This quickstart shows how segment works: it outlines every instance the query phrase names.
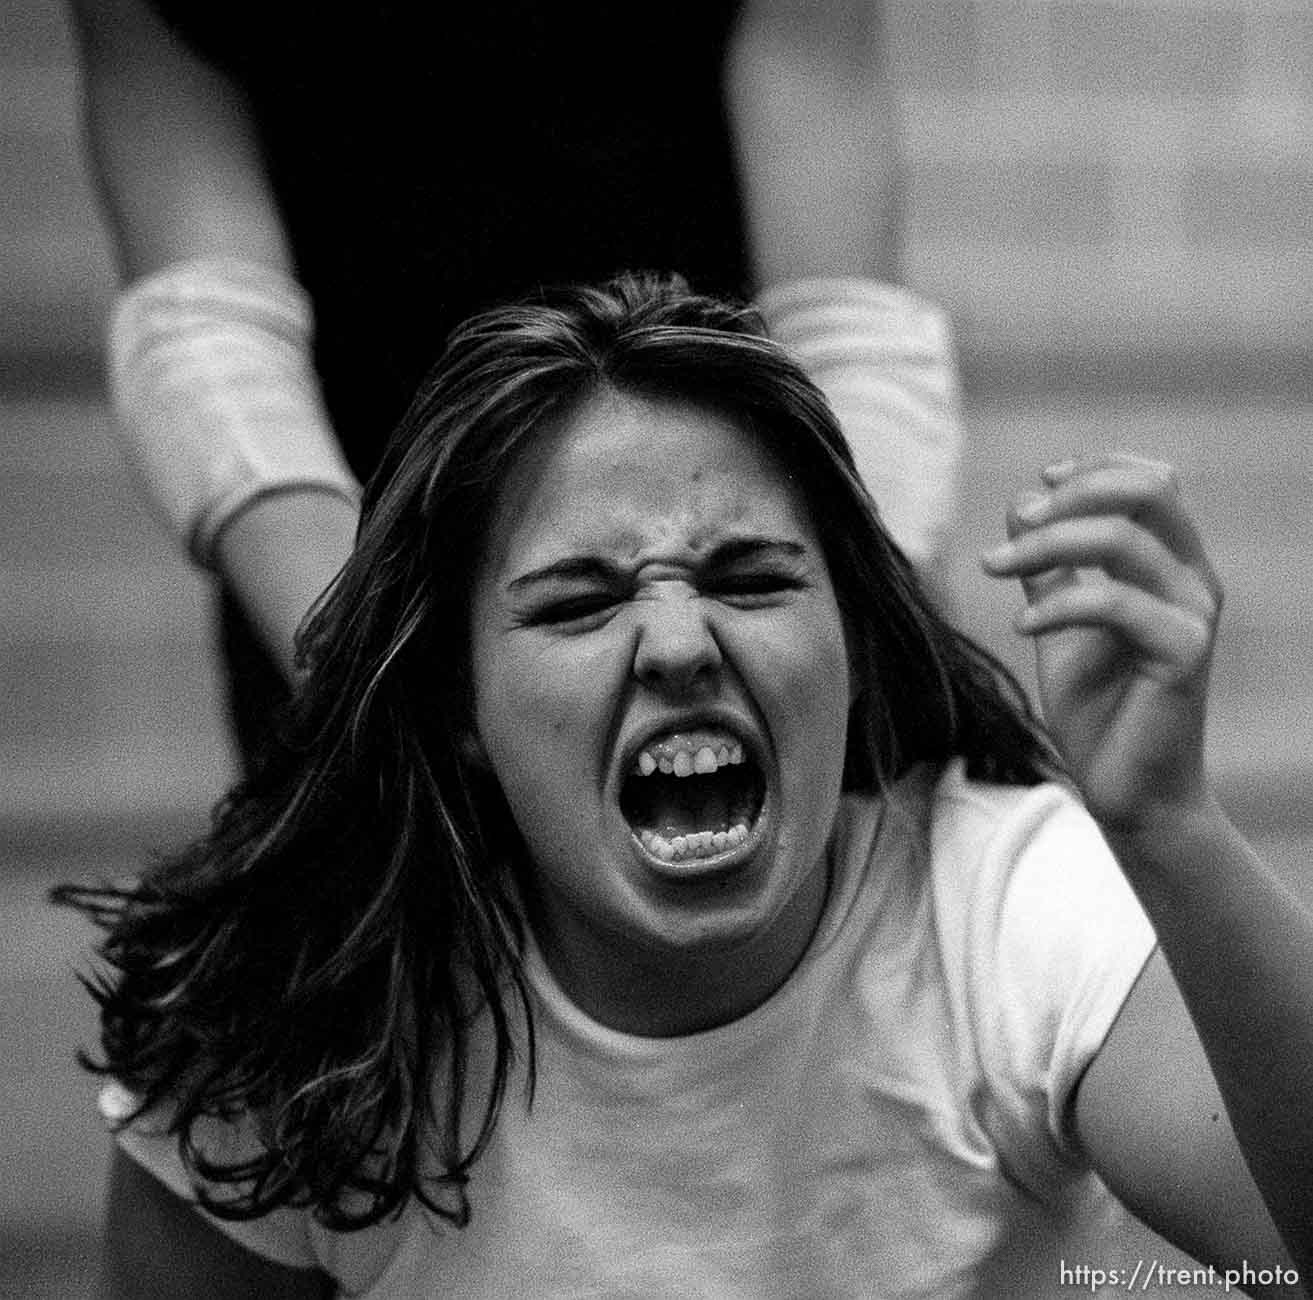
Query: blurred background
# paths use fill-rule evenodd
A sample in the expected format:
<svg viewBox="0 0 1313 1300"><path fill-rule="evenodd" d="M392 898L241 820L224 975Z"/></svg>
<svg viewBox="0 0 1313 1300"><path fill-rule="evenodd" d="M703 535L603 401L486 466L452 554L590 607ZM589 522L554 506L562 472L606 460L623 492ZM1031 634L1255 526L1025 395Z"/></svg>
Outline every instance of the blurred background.
<svg viewBox="0 0 1313 1300"><path fill-rule="evenodd" d="M1179 463L1229 593L1209 744L1228 805L1278 868L1313 892L1313 509L1313 14L1306 0L886 0L909 167L908 282L948 305L958 325L971 443L952 591L968 624L1030 681L1030 662L1006 629L1015 593L985 586L974 556L999 534L1003 506L1043 462L1071 452L1115 445ZM116 277L80 159L68 31L56 0L0 0L0 716L0 1297L76 1300L89 1286L107 1146L72 1054L92 1033L88 1003L74 982L90 933L42 902L52 881L122 874L200 825L231 772L206 638L209 594L144 513L110 443L100 375L101 326ZM1144 1237L1125 1230L1078 1261L1107 1267L1145 1252Z"/></svg>

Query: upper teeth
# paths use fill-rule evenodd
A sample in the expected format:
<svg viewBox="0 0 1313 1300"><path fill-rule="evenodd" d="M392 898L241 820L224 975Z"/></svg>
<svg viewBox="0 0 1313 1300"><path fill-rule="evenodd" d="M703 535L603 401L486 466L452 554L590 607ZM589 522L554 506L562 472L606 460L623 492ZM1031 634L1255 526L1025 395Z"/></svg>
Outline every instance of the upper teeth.
<svg viewBox="0 0 1313 1300"><path fill-rule="evenodd" d="M643 749L638 755L634 770L645 777L656 771L681 777L709 774L726 765L740 764L745 760L742 744L736 741L726 741L716 744L702 744L694 748L676 738L653 747Z"/></svg>

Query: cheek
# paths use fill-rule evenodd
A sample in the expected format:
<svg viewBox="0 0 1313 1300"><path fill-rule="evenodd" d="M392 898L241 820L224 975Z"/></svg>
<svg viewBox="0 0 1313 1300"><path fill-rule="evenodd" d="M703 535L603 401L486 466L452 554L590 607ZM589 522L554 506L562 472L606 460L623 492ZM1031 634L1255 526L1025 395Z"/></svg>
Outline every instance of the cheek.
<svg viewBox="0 0 1313 1300"><path fill-rule="evenodd" d="M794 724L801 733L799 737L807 765L818 780L818 790L838 789L842 784L854 682L847 639L835 609L830 617L819 617L811 623L801 662L795 665L797 694Z"/></svg>
<svg viewBox="0 0 1313 1300"><path fill-rule="evenodd" d="M793 612L772 626L758 623L736 629L733 657L744 675L748 689L770 716L771 726L807 750L842 753L853 683L846 637L837 610L826 602Z"/></svg>
<svg viewBox="0 0 1313 1300"><path fill-rule="evenodd" d="M810 759L818 773L825 772L826 780L841 783L845 761L849 720L852 709L852 679L846 642L840 637L821 641L815 646L810 679L800 706L800 725L806 728L805 739Z"/></svg>
<svg viewBox="0 0 1313 1300"><path fill-rule="evenodd" d="M606 727L609 676L615 656L602 644L586 645L581 642L538 643L532 635L510 636L482 648L476 645L475 698L475 722L481 742L512 804L531 801L535 785L546 791L569 785L576 778L590 772Z"/></svg>
<svg viewBox="0 0 1313 1300"><path fill-rule="evenodd" d="M827 601L812 617L803 620L792 662L794 687L798 694L805 697L827 717L836 712L845 718L852 699L853 677L847 637L837 607Z"/></svg>

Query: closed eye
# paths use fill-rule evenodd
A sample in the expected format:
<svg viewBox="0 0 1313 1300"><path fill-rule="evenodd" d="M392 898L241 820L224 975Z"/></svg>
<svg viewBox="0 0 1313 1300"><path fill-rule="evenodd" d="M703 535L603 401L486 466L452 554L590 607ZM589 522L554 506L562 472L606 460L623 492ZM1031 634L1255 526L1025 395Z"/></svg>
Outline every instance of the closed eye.
<svg viewBox="0 0 1313 1300"><path fill-rule="evenodd" d="M753 607L774 603L779 597L802 588L805 584L797 573L771 570L720 574L708 580L703 587L707 594L741 607Z"/></svg>
<svg viewBox="0 0 1313 1300"><path fill-rule="evenodd" d="M592 592L547 602L532 609L522 620L527 625L559 627L584 626L596 626L613 611L620 599L616 594L609 592Z"/></svg>

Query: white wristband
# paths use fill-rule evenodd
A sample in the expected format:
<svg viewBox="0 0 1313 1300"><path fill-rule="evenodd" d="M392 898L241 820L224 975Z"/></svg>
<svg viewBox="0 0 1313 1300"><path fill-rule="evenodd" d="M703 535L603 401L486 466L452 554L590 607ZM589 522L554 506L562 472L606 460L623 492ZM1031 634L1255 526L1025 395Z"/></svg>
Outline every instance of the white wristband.
<svg viewBox="0 0 1313 1300"><path fill-rule="evenodd" d="M303 290L289 277L267 266L235 260L207 259L177 264L134 283L117 297L109 328L109 381L117 428L128 458L144 481L150 500L199 564L213 566L216 537L238 512L257 499L278 492L305 490L329 492L358 505L360 490L335 441L321 398L311 355L311 307Z"/></svg>
<svg viewBox="0 0 1313 1300"><path fill-rule="evenodd" d="M766 288L755 301L772 337L787 348L829 400L889 533L915 563L928 565L941 554L954 516L962 439L955 365L947 320L937 308L903 289L859 278L823 278L787 282Z"/></svg>

